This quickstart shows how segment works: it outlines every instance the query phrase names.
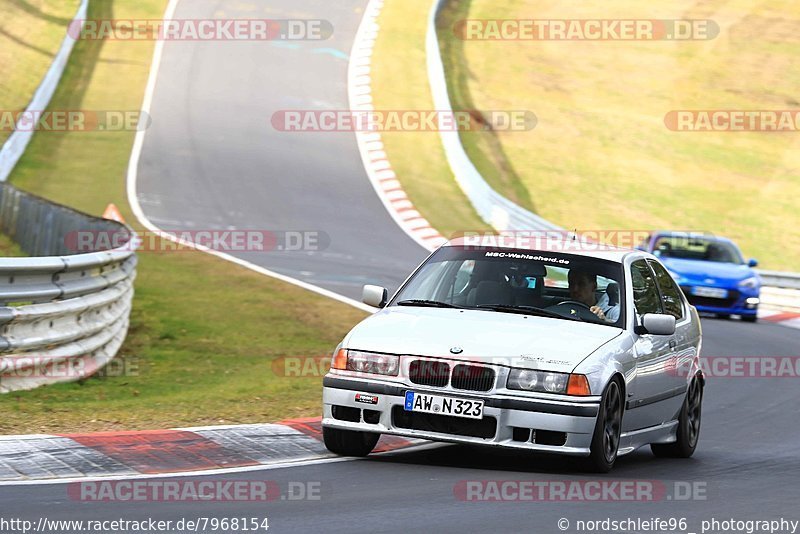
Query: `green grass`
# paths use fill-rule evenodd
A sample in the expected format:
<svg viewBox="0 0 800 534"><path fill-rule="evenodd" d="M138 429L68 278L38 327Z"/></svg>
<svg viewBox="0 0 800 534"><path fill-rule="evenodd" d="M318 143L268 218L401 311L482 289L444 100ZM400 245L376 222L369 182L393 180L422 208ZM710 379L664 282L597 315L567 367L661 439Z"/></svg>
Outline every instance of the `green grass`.
<svg viewBox="0 0 800 534"><path fill-rule="evenodd" d="M76 383L64 384L0 396L0 433L63 432L158 428L176 426L274 421L285 417L318 415L321 408L321 377L285 378L271 368L277 358L328 355L352 325L365 316L364 312L198 252L140 252L131 330L113 369L127 371L121 376L111 372ZM16 186L93 214L101 214L108 202L115 202L128 222L138 229L125 200L125 175L134 132L38 133L11 179ZM51 107L55 109L139 109L150 65L153 42L79 42ZM159 18L163 12L164 0L129 1L107 0L93 2L89 18Z"/></svg>
<svg viewBox="0 0 800 534"><path fill-rule="evenodd" d="M425 60L425 29L430 0L389 0L385 4L379 19L381 30L374 51L371 75L375 108L381 110L434 110L429 88ZM489 229L467 201L453 177L446 160L438 134L434 132L393 132L382 134L385 149L395 171L411 201L436 229L446 237L464 230L477 231Z"/></svg>
<svg viewBox="0 0 800 534"><path fill-rule="evenodd" d="M712 0L701 5L689 0L652 4L622 0L562 4L530 0L470 0L451 4L440 21L443 52L454 108L489 110L533 110L540 121L534 130L525 132L484 132L461 135L468 153L488 181L503 194L562 226L588 230L674 228L707 231L735 238L747 256L757 257L765 268L795 270L800 269L800 229L797 200L800 195L800 133L680 133L667 130L662 122L667 111L678 109L798 109L800 101L794 93L800 79L799 71L790 67L800 59L798 5L788 0L758 4ZM464 18L510 19L617 18L712 18L720 24L722 32L715 40L691 42L599 42L460 41L450 31L455 21ZM396 70L423 69L423 56L404 58L393 52L407 46L422 51L426 3L387 1L374 60ZM426 182L441 195L436 202L419 204L424 216L450 230L436 207L464 202L464 195L451 187L447 173L437 171L442 160L438 143L421 156L419 146L386 143L391 161L433 159L433 172L410 165L398 176L405 185ZM426 79L412 77L407 84L398 76L374 76L373 94L378 108L385 101L425 102L430 96Z"/></svg>
<svg viewBox="0 0 800 534"><path fill-rule="evenodd" d="M19 111L25 109L51 63L65 36L67 25L74 15L80 2L76 0L0 0L0 82L0 111ZM0 129L0 146L12 132Z"/></svg>
<svg viewBox="0 0 800 534"><path fill-rule="evenodd" d="M460 136L470 159L479 171L495 189L502 191L509 198L519 204L535 210L529 191L525 187L512 162L507 157L497 135L490 132L462 132ZM452 38L453 22L469 18L470 1L448 3L440 14L437 27L441 54L447 75L449 92L453 108L457 109L482 111L473 99L470 82L472 74L463 60L463 40ZM502 110L512 110L519 109L510 104Z"/></svg>
<svg viewBox="0 0 800 534"><path fill-rule="evenodd" d="M10 238L4 234L0 234L0 257L22 257L27 256L16 243Z"/></svg>

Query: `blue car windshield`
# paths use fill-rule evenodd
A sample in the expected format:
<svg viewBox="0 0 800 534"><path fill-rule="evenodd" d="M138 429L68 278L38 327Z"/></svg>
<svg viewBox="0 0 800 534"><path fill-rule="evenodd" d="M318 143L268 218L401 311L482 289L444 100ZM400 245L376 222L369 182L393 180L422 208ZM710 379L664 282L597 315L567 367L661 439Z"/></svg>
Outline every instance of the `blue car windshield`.
<svg viewBox="0 0 800 534"><path fill-rule="evenodd" d="M662 258L671 258L699 260L723 263L743 264L744 260L736 247L730 243L711 239L694 237L690 238L679 236L661 236L656 241L653 248L653 254Z"/></svg>

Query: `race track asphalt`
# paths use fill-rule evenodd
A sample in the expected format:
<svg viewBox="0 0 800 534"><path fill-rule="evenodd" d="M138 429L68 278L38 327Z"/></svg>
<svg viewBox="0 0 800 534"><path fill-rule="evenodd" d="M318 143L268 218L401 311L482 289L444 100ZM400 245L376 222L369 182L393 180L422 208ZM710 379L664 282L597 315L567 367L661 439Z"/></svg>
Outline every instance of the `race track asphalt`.
<svg viewBox="0 0 800 534"><path fill-rule="evenodd" d="M258 480L275 482L287 498L289 485L318 488L320 500L280 500L269 502L144 502L122 503L78 502L68 497L67 484L0 487L0 502L17 516L37 521L42 515L50 519L144 519L149 517L173 520L202 517L268 517L272 532L560 532L556 523L563 517L571 522L566 532L576 533L577 520L641 518L688 518L687 532L700 532L701 520L724 519L757 520L800 519L797 507L800 491L800 411L797 407L797 380L790 378L710 378L706 391L701 439L693 459L657 459L645 448L620 459L610 475L585 475L574 462L557 457L538 456L451 445L388 453L362 459L252 472L201 477L205 480ZM613 502L464 502L456 488L465 481L505 480L520 481L589 481L598 479L652 481L667 492L655 501ZM706 356L796 355L800 332L779 326L704 319ZM674 490L676 481L681 488L695 486L701 499L680 500L682 492Z"/></svg>
<svg viewBox="0 0 800 534"><path fill-rule="evenodd" d="M359 300L363 283L378 283L394 290L428 253L396 226L370 185L352 132L283 132L272 126L272 115L283 110L348 110L347 83L348 55L366 3L362 0L285 0L226 2L207 0L183 1L178 4L175 19L235 18L322 19L333 24L333 35L327 40L166 42L151 108L152 122L147 130L138 169L137 194L142 209L151 222L165 231L237 230L274 232L283 250L268 251L236 250L230 253L255 264ZM285 233L305 233L320 244L290 251L296 242L283 240Z"/></svg>
<svg viewBox="0 0 800 534"><path fill-rule="evenodd" d="M706 389L701 437L696 455L690 460L656 459L646 448L620 459L610 475L586 475L569 460L449 445L389 453L362 459L205 477L216 480L271 480L285 490L289 483L319 484L320 500L257 502L106 503L77 501L69 497L65 483L0 487L3 514L30 519L182 519L204 517L269 517L270 532L559 532L558 519L570 520L566 532L577 533L577 520L688 518L687 529L672 532L700 532L701 519L800 519L800 413L796 378L710 378ZM335 23L335 37L327 43L300 43L297 47L268 43L167 43L140 167L138 192L147 217L164 229L216 228L318 230L330 235L330 247L317 253L236 253L247 260L356 298L362 283L373 282L395 287L426 254L391 221L366 179L352 134L285 134L270 129L269 116L277 109L320 108L336 109L346 107L346 59L365 1L271 1L268 8L257 2L182 1L177 17L202 18L213 15L325 18ZM495 480L588 481L595 479L657 481L671 497L649 502L463 502L454 489L463 481ZM800 331L775 325L703 318L705 356L798 356ZM704 492L704 499L678 500L673 483L691 483Z"/></svg>

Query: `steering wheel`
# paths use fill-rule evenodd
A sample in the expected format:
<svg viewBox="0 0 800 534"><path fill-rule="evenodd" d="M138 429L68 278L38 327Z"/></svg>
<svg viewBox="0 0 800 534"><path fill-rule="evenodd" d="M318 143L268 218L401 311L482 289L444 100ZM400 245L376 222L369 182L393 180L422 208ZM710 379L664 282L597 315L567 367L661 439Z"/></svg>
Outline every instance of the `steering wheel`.
<svg viewBox="0 0 800 534"><path fill-rule="evenodd" d="M577 317L582 320L591 321L598 321L598 316L591 311L589 306L582 302L571 300L566 300L547 308L548 311L552 311L568 317Z"/></svg>

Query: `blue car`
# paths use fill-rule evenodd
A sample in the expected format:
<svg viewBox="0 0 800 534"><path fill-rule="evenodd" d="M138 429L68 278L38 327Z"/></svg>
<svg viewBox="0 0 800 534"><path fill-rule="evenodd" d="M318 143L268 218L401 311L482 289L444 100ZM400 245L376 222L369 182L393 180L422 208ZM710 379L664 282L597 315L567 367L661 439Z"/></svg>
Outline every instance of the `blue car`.
<svg viewBox="0 0 800 534"><path fill-rule="evenodd" d="M740 315L743 321L753 322L757 321L757 311L760 300L761 281L753 269L758 264L755 259L745 260L739 248L729 239L703 234L696 234L684 232L654 232L638 248L658 256L682 289L690 303L700 311L726 317L733 314Z"/></svg>

